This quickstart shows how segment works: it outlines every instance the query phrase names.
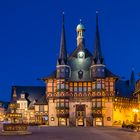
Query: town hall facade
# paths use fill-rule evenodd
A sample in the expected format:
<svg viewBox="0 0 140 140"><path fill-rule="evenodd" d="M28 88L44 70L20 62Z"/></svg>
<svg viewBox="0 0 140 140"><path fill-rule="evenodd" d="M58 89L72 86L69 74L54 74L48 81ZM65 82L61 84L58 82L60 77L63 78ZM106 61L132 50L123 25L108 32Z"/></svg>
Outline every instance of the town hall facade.
<svg viewBox="0 0 140 140"><path fill-rule="evenodd" d="M86 47L84 35L85 31L85 27L82 23L78 24L76 29L77 35L77 45L72 53L68 54L66 46L66 41L64 20L64 16L63 14L60 48L59 56L57 60L56 69L54 72L47 77L41 79L46 83L46 99L48 103L48 122L49 126L110 126L120 124L122 124L122 121L131 121L138 120L138 115L134 116L133 108L138 108L139 104L138 103L137 97L133 95L135 83L134 78L134 72L132 72L130 80L126 81L121 81L119 77L113 73L106 67L102 53L101 48L99 31L98 14L96 12L96 30L95 36L94 49L93 53L89 51ZM127 90L122 92L121 86Z"/></svg>

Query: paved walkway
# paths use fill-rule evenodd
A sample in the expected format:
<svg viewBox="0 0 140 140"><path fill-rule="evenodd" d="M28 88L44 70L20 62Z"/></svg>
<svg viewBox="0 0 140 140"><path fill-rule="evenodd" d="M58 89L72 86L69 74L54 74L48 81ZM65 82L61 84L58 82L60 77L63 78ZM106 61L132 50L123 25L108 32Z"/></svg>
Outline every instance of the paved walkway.
<svg viewBox="0 0 140 140"><path fill-rule="evenodd" d="M138 132L131 132L125 131L119 128L111 127L74 127L40 127L42 128L34 127L30 127L29 130L33 132L32 135L18 136L0 136L0 140L122 140L140 140L140 133Z"/></svg>

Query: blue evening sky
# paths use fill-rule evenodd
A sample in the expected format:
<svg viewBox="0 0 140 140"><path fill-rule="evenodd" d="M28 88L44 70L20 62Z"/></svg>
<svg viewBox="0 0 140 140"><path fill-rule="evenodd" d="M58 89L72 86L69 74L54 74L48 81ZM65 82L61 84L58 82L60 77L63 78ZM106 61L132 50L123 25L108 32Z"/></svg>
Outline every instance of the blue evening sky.
<svg viewBox="0 0 140 140"><path fill-rule="evenodd" d="M62 12L65 11L65 20L66 34L67 48L69 53L73 51L76 46L76 27L79 22L81 18L86 29L85 36L87 49L88 47L91 52L93 52L94 39L95 35L95 11L99 10L99 17L101 41L101 45L106 64L109 69L116 74L127 79L130 77L132 67L134 67L137 79L140 68L139 56L140 52L140 1L138 0L65 0L1 0L0 3L0 68L0 100L9 100L11 92L11 85L45 85L36 79L47 75L55 69L56 61L59 51L60 41Z"/></svg>

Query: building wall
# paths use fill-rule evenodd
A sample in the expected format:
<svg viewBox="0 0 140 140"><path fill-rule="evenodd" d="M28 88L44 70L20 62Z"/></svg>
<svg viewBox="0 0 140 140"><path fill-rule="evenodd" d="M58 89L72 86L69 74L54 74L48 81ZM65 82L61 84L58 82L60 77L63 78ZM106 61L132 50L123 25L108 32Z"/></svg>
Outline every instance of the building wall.
<svg viewBox="0 0 140 140"><path fill-rule="evenodd" d="M2 107L0 107L0 121L4 121L4 117L5 109Z"/></svg>
<svg viewBox="0 0 140 140"><path fill-rule="evenodd" d="M113 125L122 125L123 122L130 124L130 123L139 122L140 120L139 110L138 112L134 112L135 109L129 107L127 108L123 108L125 109L118 108L113 110ZM135 121L135 114L137 116Z"/></svg>
<svg viewBox="0 0 140 140"><path fill-rule="evenodd" d="M113 104L112 99L108 99L110 100L105 100L105 104L103 114L104 114L103 123L104 126L112 126L113 120Z"/></svg>
<svg viewBox="0 0 140 140"><path fill-rule="evenodd" d="M52 99L49 99L48 102L48 106L49 120L49 125L52 126L58 126L58 119L56 115L56 101Z"/></svg>

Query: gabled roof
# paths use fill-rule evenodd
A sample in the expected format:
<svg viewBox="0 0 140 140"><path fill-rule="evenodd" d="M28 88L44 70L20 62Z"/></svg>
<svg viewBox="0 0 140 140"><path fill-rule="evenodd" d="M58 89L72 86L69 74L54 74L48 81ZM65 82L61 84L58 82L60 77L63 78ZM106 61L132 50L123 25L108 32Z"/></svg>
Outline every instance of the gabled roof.
<svg viewBox="0 0 140 140"><path fill-rule="evenodd" d="M39 79L42 80L51 79L52 77L52 79L56 78L56 70L54 71L49 75L45 77Z"/></svg>
<svg viewBox="0 0 140 140"><path fill-rule="evenodd" d="M84 51L85 53L85 58L90 57L92 57L92 55L88 49L86 48L77 47L70 55L68 59L71 59L73 57L77 57L78 52L80 51Z"/></svg>
<svg viewBox="0 0 140 140"><path fill-rule="evenodd" d="M120 77L114 74L109 70L106 68L105 69L105 73L106 77L113 77L118 78Z"/></svg>
<svg viewBox="0 0 140 140"><path fill-rule="evenodd" d="M44 95L34 104L39 105L44 105L48 104L47 100L46 99L46 95Z"/></svg>

